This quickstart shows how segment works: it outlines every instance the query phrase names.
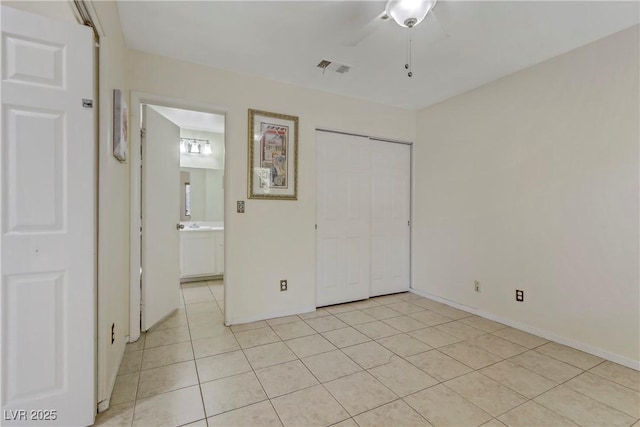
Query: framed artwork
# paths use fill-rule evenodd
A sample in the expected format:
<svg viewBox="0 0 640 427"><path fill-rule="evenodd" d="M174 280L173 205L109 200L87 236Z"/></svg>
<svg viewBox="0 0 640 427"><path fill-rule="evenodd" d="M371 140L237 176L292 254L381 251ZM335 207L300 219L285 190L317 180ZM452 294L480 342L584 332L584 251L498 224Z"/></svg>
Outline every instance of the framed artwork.
<svg viewBox="0 0 640 427"><path fill-rule="evenodd" d="M122 162L125 162L128 149L128 108L126 102L119 89L114 89L113 108L113 154L115 158Z"/></svg>
<svg viewBox="0 0 640 427"><path fill-rule="evenodd" d="M298 117L250 109L249 113L248 134L249 149L248 182L248 199L264 199L297 200L298 123Z"/></svg>

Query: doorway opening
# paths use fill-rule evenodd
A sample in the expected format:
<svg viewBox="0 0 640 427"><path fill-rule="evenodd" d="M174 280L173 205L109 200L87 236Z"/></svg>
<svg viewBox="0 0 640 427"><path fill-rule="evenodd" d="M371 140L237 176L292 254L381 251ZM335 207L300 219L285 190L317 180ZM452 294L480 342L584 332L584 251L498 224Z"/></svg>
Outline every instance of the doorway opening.
<svg viewBox="0 0 640 427"><path fill-rule="evenodd" d="M132 93L133 131L136 125L140 127L140 138L132 141L132 153L141 153L132 157L132 183L131 310L130 341L135 341L141 333L171 314L193 296L202 297L204 291L224 314L224 247L225 240L224 221L225 165L226 115L223 109L191 105L150 96L142 96Z"/></svg>

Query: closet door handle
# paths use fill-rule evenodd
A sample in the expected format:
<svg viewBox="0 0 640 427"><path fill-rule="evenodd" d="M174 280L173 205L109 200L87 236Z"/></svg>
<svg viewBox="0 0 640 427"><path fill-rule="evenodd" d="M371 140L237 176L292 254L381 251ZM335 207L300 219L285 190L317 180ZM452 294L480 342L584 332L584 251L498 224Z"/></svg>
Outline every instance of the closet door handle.
<svg viewBox="0 0 640 427"><path fill-rule="evenodd" d="M177 224L176 227L178 230L181 230L185 228L186 227L182 224Z"/></svg>

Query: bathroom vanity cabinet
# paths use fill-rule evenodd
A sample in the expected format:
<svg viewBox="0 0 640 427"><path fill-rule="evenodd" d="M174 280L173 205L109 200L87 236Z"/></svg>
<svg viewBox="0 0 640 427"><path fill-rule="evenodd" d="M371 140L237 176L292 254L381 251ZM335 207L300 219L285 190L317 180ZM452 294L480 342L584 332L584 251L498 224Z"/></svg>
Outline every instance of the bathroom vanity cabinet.
<svg viewBox="0 0 640 427"><path fill-rule="evenodd" d="M201 227L199 228L186 228L180 231L180 262L181 278L194 278L208 276L224 275L224 229L220 227Z"/></svg>

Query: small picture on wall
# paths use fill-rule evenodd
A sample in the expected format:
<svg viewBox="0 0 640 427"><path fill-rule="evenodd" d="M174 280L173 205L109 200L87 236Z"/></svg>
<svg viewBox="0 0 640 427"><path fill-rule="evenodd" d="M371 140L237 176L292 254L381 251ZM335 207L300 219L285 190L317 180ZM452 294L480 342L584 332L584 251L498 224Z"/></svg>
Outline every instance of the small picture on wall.
<svg viewBox="0 0 640 427"><path fill-rule="evenodd" d="M126 162L126 156L128 149L128 108L126 102L119 89L114 89L113 110L113 122L114 126L113 133L113 154L115 158L122 162Z"/></svg>

